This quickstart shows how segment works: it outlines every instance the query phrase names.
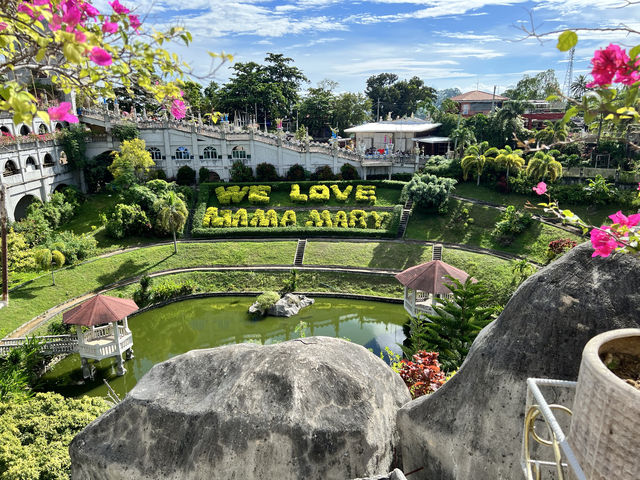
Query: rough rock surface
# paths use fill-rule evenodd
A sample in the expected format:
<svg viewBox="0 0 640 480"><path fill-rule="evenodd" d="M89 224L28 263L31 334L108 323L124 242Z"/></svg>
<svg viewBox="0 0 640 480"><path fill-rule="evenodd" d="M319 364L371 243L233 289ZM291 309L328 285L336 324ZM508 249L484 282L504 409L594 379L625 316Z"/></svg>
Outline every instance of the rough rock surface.
<svg viewBox="0 0 640 480"><path fill-rule="evenodd" d="M395 469L388 474L384 475L377 475L373 477L370 477L358 479L353 480L407 480L406 477L401 470Z"/></svg>
<svg viewBox="0 0 640 480"><path fill-rule="evenodd" d="M325 337L310 337L267 346L242 344L189 352L154 366L140 381L122 402L91 424L72 441L70 448L73 478L98 480L161 479L346 479L389 472L397 439L395 421L398 409L411 399L402 380L381 360L362 347L347 341Z"/></svg>
<svg viewBox="0 0 640 480"><path fill-rule="evenodd" d="M299 295L288 293L267 310L267 315L282 317L290 317L294 315L297 315L302 308L312 305L314 300L303 295ZM260 310L258 302L256 302L249 307L249 313L259 313L264 314L264 312Z"/></svg>
<svg viewBox="0 0 640 480"><path fill-rule="evenodd" d="M576 380L583 349L588 340L601 332L617 328L640 327L640 261L628 255L619 255L605 259L591 257L592 249L589 244L582 244L523 283L498 319L480 333L460 371L436 393L410 402L398 414L398 424L401 440L404 472L424 467L421 471L411 475L411 479L467 480L476 479L512 479L523 478L519 460L521 446L527 377L535 377Z"/></svg>

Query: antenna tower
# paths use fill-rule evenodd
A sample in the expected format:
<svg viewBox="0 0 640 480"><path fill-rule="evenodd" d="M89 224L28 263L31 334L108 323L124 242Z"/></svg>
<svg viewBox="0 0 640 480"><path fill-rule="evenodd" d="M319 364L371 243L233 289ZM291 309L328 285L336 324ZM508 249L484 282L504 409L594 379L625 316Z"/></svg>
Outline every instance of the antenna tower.
<svg viewBox="0 0 640 480"><path fill-rule="evenodd" d="M571 85L573 81L573 73L575 54L575 46L569 52L568 64L563 87L563 92L567 97L571 97Z"/></svg>

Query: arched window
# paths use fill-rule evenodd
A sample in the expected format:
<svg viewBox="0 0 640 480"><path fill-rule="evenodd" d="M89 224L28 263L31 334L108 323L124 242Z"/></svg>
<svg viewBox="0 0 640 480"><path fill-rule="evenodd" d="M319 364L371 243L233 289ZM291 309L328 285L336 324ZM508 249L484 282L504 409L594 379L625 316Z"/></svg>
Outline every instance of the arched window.
<svg viewBox="0 0 640 480"><path fill-rule="evenodd" d="M208 146L204 148L203 154L203 158L206 159L217 159L217 152L215 148L211 146Z"/></svg>
<svg viewBox="0 0 640 480"><path fill-rule="evenodd" d="M176 159L180 159L187 160L190 158L190 154L188 148L186 147L178 147L176 151Z"/></svg>
<svg viewBox="0 0 640 480"><path fill-rule="evenodd" d="M55 126L55 129L56 131L60 131L64 128L62 124L63 123L57 122Z"/></svg>
<svg viewBox="0 0 640 480"><path fill-rule="evenodd" d="M46 155L45 153L43 165L47 167L53 166L54 165L54 161L52 156L50 155L52 154L47 153Z"/></svg>
<svg viewBox="0 0 640 480"><path fill-rule="evenodd" d="M32 132L31 131L30 128L26 125L22 125L20 129L20 135L27 135Z"/></svg>
<svg viewBox="0 0 640 480"><path fill-rule="evenodd" d="M38 128L39 135L40 134L44 134L48 133L48 129L46 125L44 124L40 124Z"/></svg>
<svg viewBox="0 0 640 480"><path fill-rule="evenodd" d="M27 158L26 163L26 170L29 171L33 171L38 169L38 166L34 158L30 156L30 157Z"/></svg>
<svg viewBox="0 0 640 480"><path fill-rule="evenodd" d="M0 129L0 133L5 136L12 136L12 135L8 127L4 126L1 126Z"/></svg>
<svg viewBox="0 0 640 480"><path fill-rule="evenodd" d="M232 157L235 159L246 159L246 151L245 151L243 146L237 146L233 148L232 153Z"/></svg>
<svg viewBox="0 0 640 480"><path fill-rule="evenodd" d="M5 177L11 176L19 173L19 171L16 165L12 160L8 160L5 164L3 174L4 178Z"/></svg>
<svg viewBox="0 0 640 480"><path fill-rule="evenodd" d="M65 165L68 163L68 159L66 154L63 150L63 153L62 151L59 158L59 162L61 165Z"/></svg>
<svg viewBox="0 0 640 480"><path fill-rule="evenodd" d="M159 148L155 147L150 147L146 150L150 153L152 160L161 160L162 158L161 152Z"/></svg>

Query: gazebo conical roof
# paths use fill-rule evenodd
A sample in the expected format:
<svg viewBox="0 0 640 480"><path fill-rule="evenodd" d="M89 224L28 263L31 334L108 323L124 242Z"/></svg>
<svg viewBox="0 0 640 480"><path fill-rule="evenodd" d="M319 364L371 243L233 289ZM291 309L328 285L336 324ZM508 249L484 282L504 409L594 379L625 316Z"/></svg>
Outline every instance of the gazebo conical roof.
<svg viewBox="0 0 640 480"><path fill-rule="evenodd" d="M464 283L470 275L467 273L440 260L433 260L426 263L411 267L396 275L395 278L403 285L408 288L434 294L446 294L451 292L447 285L452 283L446 276L450 276Z"/></svg>
<svg viewBox="0 0 640 480"><path fill-rule="evenodd" d="M97 295L63 314L63 323L87 326L94 326L117 322L138 310L137 304L132 300L102 295Z"/></svg>

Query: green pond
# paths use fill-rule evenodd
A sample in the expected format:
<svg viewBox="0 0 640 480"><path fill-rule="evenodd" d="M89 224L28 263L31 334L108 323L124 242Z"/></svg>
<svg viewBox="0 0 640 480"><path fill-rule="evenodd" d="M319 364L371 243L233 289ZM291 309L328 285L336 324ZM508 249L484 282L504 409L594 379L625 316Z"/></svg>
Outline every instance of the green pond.
<svg viewBox="0 0 640 480"><path fill-rule="evenodd" d="M93 380L83 381L79 356L75 353L55 365L43 378L41 389L55 391L67 396L89 395L96 396L107 396L107 388L102 379L107 380L116 393L122 398L153 365L191 350L245 342L269 344L306 336L318 335L344 338L369 348L377 355L387 347L400 354L399 346L405 338L402 328L407 319L407 314L401 304L331 298L317 298L315 304L302 310L299 315L290 318L268 317L257 320L252 320L247 311L253 299L249 297L212 297L178 302L137 315L129 319L129 325L133 335L135 358L125 362L127 373L120 377L116 376L114 359L106 359L96 364L96 373ZM301 320L307 325L303 332L300 326Z"/></svg>

